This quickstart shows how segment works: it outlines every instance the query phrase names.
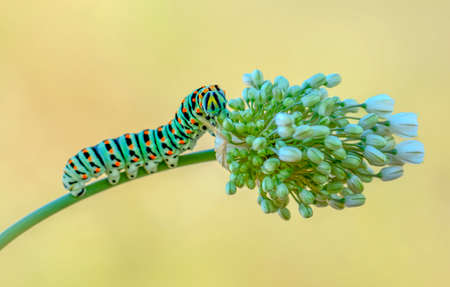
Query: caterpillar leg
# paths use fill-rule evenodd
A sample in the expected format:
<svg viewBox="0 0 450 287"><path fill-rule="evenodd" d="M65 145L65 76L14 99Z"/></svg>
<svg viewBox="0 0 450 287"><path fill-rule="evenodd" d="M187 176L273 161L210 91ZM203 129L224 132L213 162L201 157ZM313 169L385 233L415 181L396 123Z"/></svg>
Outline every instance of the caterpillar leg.
<svg viewBox="0 0 450 287"><path fill-rule="evenodd" d="M137 177L139 167L143 165L142 164L138 164L132 163L126 168L126 174L129 179L133 179Z"/></svg>
<svg viewBox="0 0 450 287"><path fill-rule="evenodd" d="M178 156L171 156L173 157L169 157L165 158L165 161L168 167L171 168L176 167L178 164Z"/></svg>
<svg viewBox="0 0 450 287"><path fill-rule="evenodd" d="M144 168L148 174L153 173L157 171L157 168L159 164L159 162L155 161L149 161L145 163Z"/></svg>
<svg viewBox="0 0 450 287"><path fill-rule="evenodd" d="M119 182L120 176L120 169L112 168L107 171L107 178L109 183L113 185L117 184Z"/></svg>

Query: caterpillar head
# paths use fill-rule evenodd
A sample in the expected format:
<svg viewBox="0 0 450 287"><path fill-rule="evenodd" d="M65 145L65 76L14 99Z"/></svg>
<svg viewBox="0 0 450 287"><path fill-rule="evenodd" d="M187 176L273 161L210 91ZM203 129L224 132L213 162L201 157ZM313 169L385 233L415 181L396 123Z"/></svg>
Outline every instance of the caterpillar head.
<svg viewBox="0 0 450 287"><path fill-rule="evenodd" d="M212 85L205 88L206 92L207 91L204 95L202 99L202 108L207 115L212 116L216 116L220 114L220 112L226 108L227 101L225 95L225 91L221 90L217 85Z"/></svg>

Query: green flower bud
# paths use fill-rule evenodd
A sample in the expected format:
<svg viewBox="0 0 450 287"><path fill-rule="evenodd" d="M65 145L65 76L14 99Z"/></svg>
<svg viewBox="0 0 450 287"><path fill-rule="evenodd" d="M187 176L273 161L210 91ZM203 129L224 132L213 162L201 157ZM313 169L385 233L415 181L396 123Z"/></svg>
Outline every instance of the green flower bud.
<svg viewBox="0 0 450 287"><path fill-rule="evenodd" d="M373 113L369 113L371 114L368 114L359 120L359 125L364 129L368 129L372 128L377 124L378 120L379 119L377 115Z"/></svg>
<svg viewBox="0 0 450 287"><path fill-rule="evenodd" d="M312 128L310 126L306 125L301 125L297 127L296 126L293 136L293 138L298 140L302 140L313 136L314 132Z"/></svg>
<svg viewBox="0 0 450 287"><path fill-rule="evenodd" d="M386 140L386 144L382 149L381 147L381 151L390 151L394 149L395 149L396 143L395 138L391 136L389 136L385 138Z"/></svg>
<svg viewBox="0 0 450 287"><path fill-rule="evenodd" d="M338 180L342 180L346 179L346 175L344 170L341 168L337 166L333 165L332 168L331 172Z"/></svg>
<svg viewBox="0 0 450 287"><path fill-rule="evenodd" d="M328 176L331 172L331 166L328 162L324 161L321 161L316 168L317 171L322 174Z"/></svg>
<svg viewBox="0 0 450 287"><path fill-rule="evenodd" d="M330 135L325 138L324 143L325 147L326 147L331 150L336 150L340 148L342 148L342 144L341 140L338 137Z"/></svg>
<svg viewBox="0 0 450 287"><path fill-rule="evenodd" d="M382 149L387 143L386 139L383 137L379 135L373 134L368 134L365 139L365 143L368 145L370 145L378 149Z"/></svg>
<svg viewBox="0 0 450 287"><path fill-rule="evenodd" d="M228 183L227 181L226 188L226 194L231 195L235 194L237 190L236 187L236 186L233 182L229 181Z"/></svg>
<svg viewBox="0 0 450 287"><path fill-rule="evenodd" d="M345 208L345 203L343 201L335 200L337 199L332 199L328 202L330 206L331 207L337 210L341 210Z"/></svg>
<svg viewBox="0 0 450 287"><path fill-rule="evenodd" d="M283 101L283 106L287 108L288 107L290 107L295 104L295 100L293 98L289 97L287 99L286 97Z"/></svg>
<svg viewBox="0 0 450 287"><path fill-rule="evenodd" d="M233 131L234 129L234 125L232 121L228 118L226 118L223 122L223 124L222 125L225 130L229 131Z"/></svg>
<svg viewBox="0 0 450 287"><path fill-rule="evenodd" d="M289 82L285 77L281 76L277 76L274 80L274 85L278 88L284 91L286 91L287 90L289 86Z"/></svg>
<svg viewBox="0 0 450 287"><path fill-rule="evenodd" d="M283 183L282 183L278 185L277 184L276 190L276 194L278 198L284 198L288 196L289 195L289 191L287 185Z"/></svg>
<svg viewBox="0 0 450 287"><path fill-rule="evenodd" d="M272 90L273 86L271 82L270 81L265 81L262 85L261 87L261 91L263 98L267 99L267 100L271 98L272 96Z"/></svg>
<svg viewBox="0 0 450 287"><path fill-rule="evenodd" d="M300 95L302 90L301 91L301 87L297 85L295 85L290 87L289 87L287 91L287 95L292 97L296 97Z"/></svg>
<svg viewBox="0 0 450 287"><path fill-rule="evenodd" d="M363 205L365 202L365 196L362 194L353 194L349 195L346 195L345 198L345 205L348 207L355 207Z"/></svg>
<svg viewBox="0 0 450 287"><path fill-rule="evenodd" d="M364 189L363 183L361 181L359 177L355 175L351 175L349 179L347 181L348 188L349 188L355 193L361 193Z"/></svg>
<svg viewBox="0 0 450 287"><path fill-rule="evenodd" d="M343 160L347 157L347 153L345 149L343 148L339 148L339 149L332 151L333 156L337 159L339 160Z"/></svg>
<svg viewBox="0 0 450 287"><path fill-rule="evenodd" d="M295 124L299 124L303 117L303 115L300 111L296 111L291 114L291 118L293 119L294 123Z"/></svg>
<svg viewBox="0 0 450 287"><path fill-rule="evenodd" d="M253 85L253 83L252 79L251 74L245 73L243 76L242 81L243 79L244 84L245 84L249 86Z"/></svg>
<svg viewBox="0 0 450 287"><path fill-rule="evenodd" d="M277 178L281 181L283 181L289 178L292 174L293 170L291 168L287 168L282 170L278 173Z"/></svg>
<svg viewBox="0 0 450 287"><path fill-rule="evenodd" d="M257 200L258 205L262 205L261 204L264 199L265 198L261 195L258 195Z"/></svg>
<svg viewBox="0 0 450 287"><path fill-rule="evenodd" d="M283 97L283 95L282 91L279 87L275 87L272 89L272 93L275 101L280 102Z"/></svg>
<svg viewBox="0 0 450 287"><path fill-rule="evenodd" d="M250 155L249 154L248 150L244 149L238 149L239 151L239 156L242 158L246 158Z"/></svg>
<svg viewBox="0 0 450 287"><path fill-rule="evenodd" d="M328 193L333 194L338 193L342 191L344 187L344 184L340 181L332 181L326 185L326 189Z"/></svg>
<svg viewBox="0 0 450 287"><path fill-rule="evenodd" d="M246 123L252 122L253 120L254 115L253 114L252 110L248 109L240 111L241 116L242 120Z"/></svg>
<svg viewBox="0 0 450 287"><path fill-rule="evenodd" d="M270 158L266 160L263 165L264 170L270 173L274 172L280 165L280 160L276 158Z"/></svg>
<svg viewBox="0 0 450 287"><path fill-rule="evenodd" d="M249 95L249 88L247 87L243 89L241 96L244 100L245 101L248 103L250 102Z"/></svg>
<svg viewBox="0 0 450 287"><path fill-rule="evenodd" d="M344 128L344 132L350 137L360 137L364 130L360 125L354 124L349 124Z"/></svg>
<svg viewBox="0 0 450 287"><path fill-rule="evenodd" d="M229 168L232 173L236 173L239 172L240 168L240 166L239 162L235 161L233 161L229 166Z"/></svg>
<svg viewBox="0 0 450 287"><path fill-rule="evenodd" d="M281 148L278 150L278 156L281 161L288 162L297 162L301 160L302 158L302 153L298 148L290 146L286 146Z"/></svg>
<svg viewBox="0 0 450 287"><path fill-rule="evenodd" d="M274 190L275 186L273 181L270 176L265 176L262 182L262 188L264 192L269 192Z"/></svg>
<svg viewBox="0 0 450 287"><path fill-rule="evenodd" d="M308 85L312 88L317 88L321 86L326 84L327 80L325 75L321 73L317 73L319 74L316 74L311 77L306 81Z"/></svg>
<svg viewBox="0 0 450 287"><path fill-rule="evenodd" d="M319 139L324 138L330 134L330 129L326 126L320 125L316 125L311 127L313 131L313 138L315 139Z"/></svg>
<svg viewBox="0 0 450 287"><path fill-rule="evenodd" d="M241 98L237 98L235 99L230 99L228 102L228 104L232 109L237 110L243 110L245 109L245 105L243 100Z"/></svg>
<svg viewBox="0 0 450 287"><path fill-rule="evenodd" d="M283 219L285 220L289 220L291 218L291 214L289 210L290 209L288 209L284 207L284 208L279 209L278 212L279 216Z"/></svg>
<svg viewBox="0 0 450 287"><path fill-rule="evenodd" d="M299 196L302 202L306 204L310 204L314 203L315 199L315 198L314 194L310 191L306 189L302 189L299 193Z"/></svg>
<svg viewBox="0 0 450 287"><path fill-rule="evenodd" d="M344 187L342 191L340 193L344 196L350 195L354 193L347 187Z"/></svg>
<svg viewBox="0 0 450 287"><path fill-rule="evenodd" d="M236 180L235 185L240 188L242 188L243 187L245 183L245 179L243 174L238 174L236 178Z"/></svg>
<svg viewBox="0 0 450 287"><path fill-rule="evenodd" d="M324 160L324 154L319 150L316 148L312 147L307 149L307 158L312 162L316 164L318 164Z"/></svg>
<svg viewBox="0 0 450 287"><path fill-rule="evenodd" d="M312 181L318 184L323 184L327 182L328 181L328 177L320 174L314 174L312 178Z"/></svg>
<svg viewBox="0 0 450 287"><path fill-rule="evenodd" d="M359 167L362 161L362 160L358 155L351 153L350 152L347 156L341 163L343 167L351 169L355 169Z"/></svg>
<svg viewBox="0 0 450 287"><path fill-rule="evenodd" d="M257 151L262 149L266 147L267 141L264 137L259 137L255 139L252 144L252 149Z"/></svg>
<svg viewBox="0 0 450 287"><path fill-rule="evenodd" d="M248 135L250 136L247 136L245 140L247 144L251 146L253 143L253 142L256 138L256 137L252 135Z"/></svg>
<svg viewBox="0 0 450 287"><path fill-rule="evenodd" d="M321 99L320 94L321 93L317 92L314 91L302 97L301 100L304 106L306 107L310 107L315 105L320 102Z"/></svg>
<svg viewBox="0 0 450 287"><path fill-rule="evenodd" d="M319 120L319 124L321 125L328 126L330 125L331 121L330 117L326 116L324 117L323 117Z"/></svg>
<svg viewBox="0 0 450 287"><path fill-rule="evenodd" d="M364 150L363 154L364 156L370 164L377 166L382 166L386 164L387 163L387 159L386 155L374 147L369 145L365 147Z"/></svg>
<svg viewBox="0 0 450 287"><path fill-rule="evenodd" d="M300 204L299 205L299 212L303 218L308 218L312 217L313 213L313 212L310 206L306 205L302 203Z"/></svg>
<svg viewBox="0 0 450 287"><path fill-rule="evenodd" d="M334 98L326 98L320 102L318 109L318 114L322 116L330 116L333 112L336 106L336 102Z"/></svg>
<svg viewBox="0 0 450 287"><path fill-rule="evenodd" d="M259 120L256 122L256 126L258 130L262 130L264 128L265 124L264 120Z"/></svg>
<svg viewBox="0 0 450 287"><path fill-rule="evenodd" d="M249 90L248 91L247 93L249 101L255 101L256 98L258 94L258 90L252 87L251 87L247 89Z"/></svg>
<svg viewBox="0 0 450 287"><path fill-rule="evenodd" d="M268 199L263 199L261 203L261 207L264 213L266 213L266 214L275 212L277 209L272 201Z"/></svg>
<svg viewBox="0 0 450 287"><path fill-rule="evenodd" d="M294 132L294 129L290 126L278 126L277 131L278 133L281 138L287 138L292 136Z"/></svg>
<svg viewBox="0 0 450 287"><path fill-rule="evenodd" d="M236 132L241 134L245 133L246 129L246 128L245 124L241 123L239 123L239 122L235 124L235 128Z"/></svg>
<svg viewBox="0 0 450 287"><path fill-rule="evenodd" d="M372 176L361 174L357 174L359 178L360 178L362 182L366 183L370 183L372 180L373 179Z"/></svg>
<svg viewBox="0 0 450 287"><path fill-rule="evenodd" d="M246 182L247 187L252 190L253 189L256 187L256 183L254 179L250 177L249 177Z"/></svg>
<svg viewBox="0 0 450 287"><path fill-rule="evenodd" d="M242 119L241 115L239 111L233 111L229 113L229 117L233 122L237 122L241 120L242 120Z"/></svg>
<svg viewBox="0 0 450 287"><path fill-rule="evenodd" d="M256 69L252 72L251 76L252 82L258 87L260 87L264 81L262 72L260 70Z"/></svg>
<svg viewBox="0 0 450 287"><path fill-rule="evenodd" d="M343 128L349 124L349 121L346 119L340 119L336 121L337 126L341 128Z"/></svg>
<svg viewBox="0 0 450 287"><path fill-rule="evenodd" d="M276 149L279 149L286 146L288 145L282 140L277 140L275 144Z"/></svg>
<svg viewBox="0 0 450 287"><path fill-rule="evenodd" d="M239 172L244 173L248 171L249 169L249 164L247 162L243 162L245 163L242 163L239 169Z"/></svg>
<svg viewBox="0 0 450 287"><path fill-rule="evenodd" d="M237 174L235 173L231 173L229 178L232 183L236 184L237 180Z"/></svg>
<svg viewBox="0 0 450 287"><path fill-rule="evenodd" d="M327 89L323 88L324 87L319 88L318 90L321 100L323 100L328 97L328 93Z"/></svg>

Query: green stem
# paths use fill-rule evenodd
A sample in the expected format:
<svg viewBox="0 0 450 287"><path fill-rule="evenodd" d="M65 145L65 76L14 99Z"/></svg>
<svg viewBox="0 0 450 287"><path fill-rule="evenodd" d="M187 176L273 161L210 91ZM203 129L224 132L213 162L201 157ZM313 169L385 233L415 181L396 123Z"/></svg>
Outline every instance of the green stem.
<svg viewBox="0 0 450 287"><path fill-rule="evenodd" d="M123 171L120 177L119 183L115 185L110 185L106 178L95 182L87 186L85 195L77 198L68 193L48 203L24 217L12 225L0 234L0 250L17 237L35 225L54 214L67 207L117 185L130 181ZM178 167L183 166L215 160L215 151L211 149L181 156L179 159ZM139 169L137 178L148 175L143 169ZM158 172L163 171L168 169L167 165L161 164L158 168Z"/></svg>

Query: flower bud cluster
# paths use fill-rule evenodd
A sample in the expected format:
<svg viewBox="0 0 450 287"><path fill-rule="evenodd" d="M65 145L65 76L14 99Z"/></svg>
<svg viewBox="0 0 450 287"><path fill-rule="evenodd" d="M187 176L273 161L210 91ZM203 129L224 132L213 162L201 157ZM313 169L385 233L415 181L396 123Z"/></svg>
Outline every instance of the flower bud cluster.
<svg viewBox="0 0 450 287"><path fill-rule="evenodd" d="M256 70L250 74L245 74L243 78L248 87L243 90L241 98L230 100L229 106L232 110L221 116L218 121L220 144L224 153L222 163L231 173L226 188L227 194L235 194L238 187L258 188L258 203L264 213L277 213L284 219L289 220L291 215L288 205L291 200L298 205L298 211L303 218L310 218L313 214L312 206L321 207L329 206L339 210L349 207L361 206L365 203L364 185L376 178L386 181L394 180L402 176L404 163L422 163L424 155L424 148L421 142L414 140L406 140L397 144L397 137L417 137L418 124L416 115L412 113L400 113L392 115L394 100L387 95L383 94L372 97L362 103L349 99L342 100L338 97L329 96L327 88L336 87L342 80L338 74L325 75L320 73L313 76L300 85L291 85L286 78L279 76L272 82L264 79L261 71Z"/></svg>

